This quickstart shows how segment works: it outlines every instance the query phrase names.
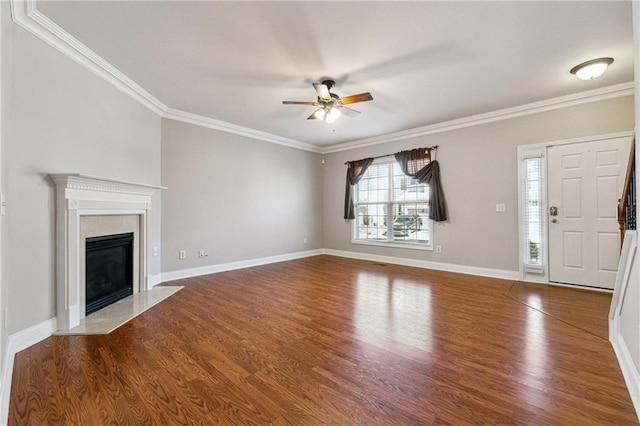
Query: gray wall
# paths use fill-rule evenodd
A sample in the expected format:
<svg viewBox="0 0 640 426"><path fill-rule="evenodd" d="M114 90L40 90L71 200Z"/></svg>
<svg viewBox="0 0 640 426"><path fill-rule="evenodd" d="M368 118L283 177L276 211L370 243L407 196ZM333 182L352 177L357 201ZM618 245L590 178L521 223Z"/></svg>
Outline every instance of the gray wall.
<svg viewBox="0 0 640 426"><path fill-rule="evenodd" d="M556 110L382 145L325 155L324 196L324 247L330 249L448 263L460 265L511 271L519 270L518 254L517 171L516 146L633 130L634 114L633 96L616 99ZM442 253L396 248L377 247L351 243L351 225L343 219L345 175L345 161L393 153L401 150L438 145L437 159L440 163L442 181L448 207L449 221L434 226L434 245L442 246ZM495 211L495 203L506 203L507 212L501 213Z"/></svg>
<svg viewBox="0 0 640 426"><path fill-rule="evenodd" d="M322 248L322 174L320 155L171 120L162 120L162 184L168 188L163 193L162 233L163 261L162 270L166 272L207 266ZM187 249L187 259L179 260L178 252ZM197 250L205 250L209 257L197 258ZM304 236L308 238L307 244L303 243Z"/></svg>
<svg viewBox="0 0 640 426"><path fill-rule="evenodd" d="M2 190L7 196L7 213L3 220L4 227L2 256L4 297L3 304L8 311L8 335L55 317L55 223L54 186L47 179L48 173L78 173L149 184L160 184L160 118L153 113L56 50L12 23L6 9L3 15L3 62L2 66L3 90ZM160 196L156 197L151 219L153 245L159 245L160 217ZM160 273L159 257L150 261L151 273Z"/></svg>

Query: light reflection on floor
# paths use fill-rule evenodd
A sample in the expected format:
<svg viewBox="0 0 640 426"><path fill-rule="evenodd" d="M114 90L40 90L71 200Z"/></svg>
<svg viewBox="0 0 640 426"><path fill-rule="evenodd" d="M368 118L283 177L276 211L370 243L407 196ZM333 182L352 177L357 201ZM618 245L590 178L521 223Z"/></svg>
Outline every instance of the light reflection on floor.
<svg viewBox="0 0 640 426"><path fill-rule="evenodd" d="M528 384L533 388L537 388L543 390L552 373L553 365L550 363L548 343L546 337L545 322L548 316L541 312L542 306L542 300L538 294L532 294L528 296L526 311L526 320L525 337L522 356L523 363L519 368L522 381ZM522 393L522 398L531 404L536 406L538 399L536 393L529 390Z"/></svg>
<svg viewBox="0 0 640 426"><path fill-rule="evenodd" d="M404 278L397 278L389 279L387 274L380 275L370 271L359 271L357 279L356 302L354 316L354 325L358 336L361 340L374 345L383 345L387 348L389 342L410 346L419 349L429 351L433 350L432 331L432 306L431 289L423 283Z"/></svg>

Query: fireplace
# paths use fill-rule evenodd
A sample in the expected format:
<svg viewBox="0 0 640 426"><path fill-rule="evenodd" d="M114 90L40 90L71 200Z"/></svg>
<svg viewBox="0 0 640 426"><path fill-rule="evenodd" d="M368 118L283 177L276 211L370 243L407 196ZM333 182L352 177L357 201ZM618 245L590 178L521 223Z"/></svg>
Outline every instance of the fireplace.
<svg viewBox="0 0 640 426"><path fill-rule="evenodd" d="M164 188L160 186L140 184L78 174L51 174L50 177L56 185L56 287L57 327L59 331L70 330L80 325L80 322L92 308L87 308L86 277L87 239L95 237L116 235L133 232L133 240L132 251L132 272L125 272L121 274L133 277L131 291L134 297L139 293L149 291L154 285L148 270L147 251L150 236L149 221L153 192Z"/></svg>
<svg viewBox="0 0 640 426"><path fill-rule="evenodd" d="M86 238L85 261L85 282L86 288L85 295L86 299L85 314L88 315L123 298L133 294L133 249L134 233L124 233L122 234L109 235Z"/></svg>

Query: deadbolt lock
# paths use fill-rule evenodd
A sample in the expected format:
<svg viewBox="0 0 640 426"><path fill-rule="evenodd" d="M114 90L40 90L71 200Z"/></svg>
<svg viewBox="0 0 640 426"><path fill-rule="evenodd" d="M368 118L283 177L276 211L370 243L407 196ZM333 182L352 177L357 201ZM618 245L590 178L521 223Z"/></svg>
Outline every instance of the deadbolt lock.
<svg viewBox="0 0 640 426"><path fill-rule="evenodd" d="M551 206L549 210L550 217L551 216L557 216L558 212L558 208L555 206Z"/></svg>

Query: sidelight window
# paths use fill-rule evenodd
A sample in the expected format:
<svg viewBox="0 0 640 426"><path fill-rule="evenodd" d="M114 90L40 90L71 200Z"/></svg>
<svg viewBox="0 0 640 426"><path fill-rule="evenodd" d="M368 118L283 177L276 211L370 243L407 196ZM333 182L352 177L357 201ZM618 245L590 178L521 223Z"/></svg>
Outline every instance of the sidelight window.
<svg viewBox="0 0 640 426"><path fill-rule="evenodd" d="M522 159L521 170L521 203L523 258L525 270L542 273L544 268L546 252L544 235L546 222L546 214L544 184L544 159L541 153L530 153Z"/></svg>

